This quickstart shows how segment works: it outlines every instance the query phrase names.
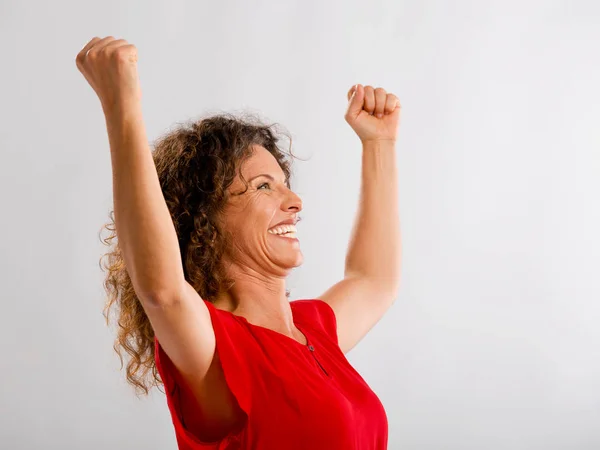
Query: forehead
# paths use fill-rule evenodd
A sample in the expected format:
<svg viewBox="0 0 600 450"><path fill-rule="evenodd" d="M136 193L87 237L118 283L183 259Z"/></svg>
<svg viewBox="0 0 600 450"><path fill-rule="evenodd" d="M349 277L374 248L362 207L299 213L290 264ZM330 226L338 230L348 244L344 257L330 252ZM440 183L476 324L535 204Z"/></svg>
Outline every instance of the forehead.
<svg viewBox="0 0 600 450"><path fill-rule="evenodd" d="M254 146L254 150L250 157L243 162L241 171L246 181L260 174L268 174L274 177L276 181L285 182L285 175L274 156L262 146ZM241 182L238 175L236 175L237 181Z"/></svg>

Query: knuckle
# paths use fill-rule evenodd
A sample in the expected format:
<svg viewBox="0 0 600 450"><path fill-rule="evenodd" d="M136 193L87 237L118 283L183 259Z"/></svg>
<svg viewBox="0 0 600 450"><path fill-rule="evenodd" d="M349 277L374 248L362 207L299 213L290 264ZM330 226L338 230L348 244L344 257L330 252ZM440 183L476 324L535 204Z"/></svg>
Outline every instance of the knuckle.
<svg viewBox="0 0 600 450"><path fill-rule="evenodd" d="M115 60L120 61L125 61L128 57L130 55L131 51L129 48L125 47L120 47L114 52L113 56Z"/></svg>

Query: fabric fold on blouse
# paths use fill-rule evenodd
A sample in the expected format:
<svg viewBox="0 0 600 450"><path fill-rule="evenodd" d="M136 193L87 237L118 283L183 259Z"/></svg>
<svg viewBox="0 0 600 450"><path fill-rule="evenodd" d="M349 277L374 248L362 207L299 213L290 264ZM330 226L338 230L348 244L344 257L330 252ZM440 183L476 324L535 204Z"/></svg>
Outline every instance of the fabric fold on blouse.
<svg viewBox="0 0 600 450"><path fill-rule="evenodd" d="M318 299L302 299L290 302L295 325L308 338L307 346L274 330L249 323L245 318L217 308L209 301L203 300L208 307L216 337L216 346L227 384L248 418L242 427L216 442L204 442L186 428L180 405L180 397L185 391L180 384L184 382L176 368L155 337L155 362L164 385L167 402L175 430L179 450L308 450L387 450L388 432L387 417L382 403L358 372L352 367L339 347L335 314L327 303Z"/></svg>

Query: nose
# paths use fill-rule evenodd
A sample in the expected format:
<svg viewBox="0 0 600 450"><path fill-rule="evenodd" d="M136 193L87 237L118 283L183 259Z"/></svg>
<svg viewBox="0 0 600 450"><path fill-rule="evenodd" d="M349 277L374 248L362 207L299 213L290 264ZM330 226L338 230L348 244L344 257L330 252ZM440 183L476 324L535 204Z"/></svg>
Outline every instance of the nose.
<svg viewBox="0 0 600 450"><path fill-rule="evenodd" d="M283 202L282 206L285 211L289 211L290 209L294 209L298 212L302 210L302 201L300 197L296 193L289 189L288 190L288 194Z"/></svg>

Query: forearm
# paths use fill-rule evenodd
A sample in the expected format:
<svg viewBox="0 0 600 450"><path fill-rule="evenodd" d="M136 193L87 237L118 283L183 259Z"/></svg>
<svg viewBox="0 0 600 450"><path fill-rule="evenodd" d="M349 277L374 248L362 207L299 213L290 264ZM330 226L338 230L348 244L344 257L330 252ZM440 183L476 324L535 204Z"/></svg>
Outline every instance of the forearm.
<svg viewBox="0 0 600 450"><path fill-rule="evenodd" d="M396 289L400 280L401 246L398 197L398 183L395 142L390 140L382 143L369 143L363 144L360 200L356 220L354 225L346 258L345 276L365 276L387 284L392 288Z"/></svg>
<svg viewBox="0 0 600 450"><path fill-rule="evenodd" d="M184 279L183 270L176 231L162 193L147 137L140 104L134 103L105 112L110 145L113 179L113 197L118 244L121 250L128 273L132 281L135 292L140 300L154 300L160 293L180 289L178 283Z"/></svg>

